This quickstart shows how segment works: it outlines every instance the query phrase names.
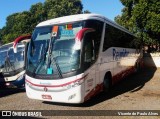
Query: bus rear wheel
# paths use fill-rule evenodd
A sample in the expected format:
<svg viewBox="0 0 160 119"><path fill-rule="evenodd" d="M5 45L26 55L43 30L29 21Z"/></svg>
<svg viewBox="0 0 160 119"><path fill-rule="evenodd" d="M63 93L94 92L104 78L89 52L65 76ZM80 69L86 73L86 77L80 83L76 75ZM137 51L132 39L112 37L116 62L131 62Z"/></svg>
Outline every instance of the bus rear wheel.
<svg viewBox="0 0 160 119"><path fill-rule="evenodd" d="M139 72L140 70L140 63L137 62L135 66L135 72Z"/></svg>

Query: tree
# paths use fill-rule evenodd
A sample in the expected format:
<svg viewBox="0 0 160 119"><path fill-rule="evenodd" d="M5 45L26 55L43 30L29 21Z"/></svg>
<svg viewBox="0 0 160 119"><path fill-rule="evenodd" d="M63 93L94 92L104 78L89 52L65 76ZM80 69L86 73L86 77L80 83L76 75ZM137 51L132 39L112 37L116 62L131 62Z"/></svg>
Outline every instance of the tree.
<svg viewBox="0 0 160 119"><path fill-rule="evenodd" d="M2 29L0 29L0 45L1 47L2 37Z"/></svg>
<svg viewBox="0 0 160 119"><path fill-rule="evenodd" d="M59 17L70 15L78 14L82 13L83 5L82 7L81 0L46 0L44 4L44 7L47 13L47 18L49 19Z"/></svg>
<svg viewBox="0 0 160 119"><path fill-rule="evenodd" d="M82 13L87 14L92 13L88 10L83 10L85 11Z"/></svg>
<svg viewBox="0 0 160 119"><path fill-rule="evenodd" d="M42 3L38 3L36 4L31 6L30 11L31 15L31 19L30 17L31 21L31 27L32 29L39 23L47 19L47 13L45 9L44 10L44 5Z"/></svg>
<svg viewBox="0 0 160 119"><path fill-rule="evenodd" d="M132 32L136 34L144 44L153 44L157 42L158 41L160 42L160 5L160 1L158 0L121 0L121 1L124 6L123 10L122 11L122 15L117 16L115 19L116 22L128 29Z"/></svg>
<svg viewBox="0 0 160 119"><path fill-rule="evenodd" d="M16 13L11 15L7 17L6 27L3 28L2 39L3 37L3 43L5 43L12 42L14 39L20 35L28 34L32 32L31 30L30 23L31 25L30 18L30 12L25 11L21 13Z"/></svg>
<svg viewBox="0 0 160 119"><path fill-rule="evenodd" d="M2 29L0 29L0 40L2 40L1 35Z"/></svg>
<svg viewBox="0 0 160 119"><path fill-rule="evenodd" d="M6 26L2 28L2 29L0 32L0 39L2 39L3 43L6 43L11 42L17 37L21 35L30 34L31 34L35 26L42 21L46 20L47 19L59 17L67 15L70 15L82 13L83 6L82 5L81 0L47 0L43 3L38 3L34 5L32 5L29 11L25 11L20 13L15 13L11 15L8 16L6 20Z"/></svg>

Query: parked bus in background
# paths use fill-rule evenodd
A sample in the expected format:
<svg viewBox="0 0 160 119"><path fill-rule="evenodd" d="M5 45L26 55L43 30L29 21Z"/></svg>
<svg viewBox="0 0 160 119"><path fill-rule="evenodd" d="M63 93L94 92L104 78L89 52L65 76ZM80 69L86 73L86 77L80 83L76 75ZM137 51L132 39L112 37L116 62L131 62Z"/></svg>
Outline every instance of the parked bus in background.
<svg viewBox="0 0 160 119"><path fill-rule="evenodd" d="M99 92L103 91L107 92L110 88L113 85L121 79L133 72L140 66L141 59L141 55L136 48L135 43L135 39L134 35L127 30L113 22L104 17L100 15L92 14L78 14L80 15L75 15L63 17L58 18L42 22L37 25L32 35L32 37L28 47L26 66L26 80L25 78L26 93L29 98L47 101L67 103L82 103L88 100Z"/></svg>
<svg viewBox="0 0 160 119"><path fill-rule="evenodd" d="M15 42L9 43L4 45L0 47L0 85L6 87L13 87L24 88L24 83L25 83L24 79L25 69L25 60L26 48L26 44L29 40L30 36L28 35L26 36L21 36L16 39L15 38ZM17 42L21 40L23 40L24 41L19 43Z"/></svg>

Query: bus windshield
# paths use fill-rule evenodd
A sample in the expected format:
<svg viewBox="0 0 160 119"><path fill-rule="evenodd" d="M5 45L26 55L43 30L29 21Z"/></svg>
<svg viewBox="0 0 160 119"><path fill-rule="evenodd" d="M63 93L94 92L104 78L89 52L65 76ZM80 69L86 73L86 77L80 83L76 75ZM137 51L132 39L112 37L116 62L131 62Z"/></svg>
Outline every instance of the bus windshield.
<svg viewBox="0 0 160 119"><path fill-rule="evenodd" d="M74 71L78 69L79 69L80 61L80 49L76 49L75 46L75 37L78 32L78 31L82 29L82 22L77 22L75 23L67 24L63 24L54 26L50 26L40 27L35 28L34 33L33 32L31 43L30 41L27 57L28 57L26 70L32 73L37 74L44 74L55 75L62 74Z"/></svg>
<svg viewBox="0 0 160 119"><path fill-rule="evenodd" d="M0 56L1 54L0 61L0 69L4 68L5 57L6 59L8 49L6 48L0 48Z"/></svg>
<svg viewBox="0 0 160 119"><path fill-rule="evenodd" d="M0 64L1 72L10 72L20 69L24 67L24 45L22 44L20 45L18 45L17 52L18 53L14 53L13 51L13 47L9 45L7 46L2 47L4 46L2 46L0 49L0 53L2 57L0 59Z"/></svg>

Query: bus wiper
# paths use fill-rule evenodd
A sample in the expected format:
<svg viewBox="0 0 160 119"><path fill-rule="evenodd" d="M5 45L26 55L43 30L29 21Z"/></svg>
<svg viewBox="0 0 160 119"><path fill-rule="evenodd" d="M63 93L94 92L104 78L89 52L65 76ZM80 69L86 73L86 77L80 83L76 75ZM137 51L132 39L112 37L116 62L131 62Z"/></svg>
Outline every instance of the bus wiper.
<svg viewBox="0 0 160 119"><path fill-rule="evenodd" d="M47 64L47 71L50 67L51 63L52 49L54 47L54 43L55 39L57 36L58 30L58 26L54 26L52 29L51 36L50 35L50 40L48 50ZM63 78L62 75L62 73L58 64L55 58L53 56L52 60L56 67L58 72L59 77L62 78Z"/></svg>
<svg viewBox="0 0 160 119"><path fill-rule="evenodd" d="M4 65L6 72L9 71L10 67L14 72L15 68L14 66L10 61L9 56L7 56L5 60L5 65ZM8 67L8 68L7 69L7 67Z"/></svg>
<svg viewBox="0 0 160 119"><path fill-rule="evenodd" d="M36 71L37 69L39 67L39 65L45 61L45 57L47 53L47 48L44 49L44 52L42 53L42 50L43 50L43 45L41 46L41 48L40 48L40 57L38 61L38 64L35 66L35 68L33 69L33 74L35 74ZM48 45L46 47L48 46ZM46 44L47 44L47 43Z"/></svg>
<svg viewBox="0 0 160 119"><path fill-rule="evenodd" d="M36 71L40 64L45 61L45 57L44 59L42 55L40 60L39 58L39 62L38 63L35 67L33 71L33 73L34 75Z"/></svg>
<svg viewBox="0 0 160 119"><path fill-rule="evenodd" d="M58 72L58 74L60 78L63 78L61 70L60 70L60 68L56 60L57 59L52 56L52 48L55 46L53 44L54 44L54 39L55 37L51 37L50 41L49 48L48 48L48 64L47 64L47 68L49 68L51 64L51 61L53 61L53 63L54 63L57 69ZM52 57L52 58L51 58ZM51 60L52 59L52 60Z"/></svg>
<svg viewBox="0 0 160 119"><path fill-rule="evenodd" d="M53 57L52 60L56 67L58 72L59 77L62 78L63 78L61 70L57 62L56 58Z"/></svg>
<svg viewBox="0 0 160 119"><path fill-rule="evenodd" d="M52 60L54 64L55 65L58 72L59 77L62 78L63 78L62 73L58 64L56 60L57 59L52 56L51 55L51 50L53 46L51 46L48 54L48 61L47 68L49 68L51 64ZM51 57L52 57L52 58L51 59Z"/></svg>

